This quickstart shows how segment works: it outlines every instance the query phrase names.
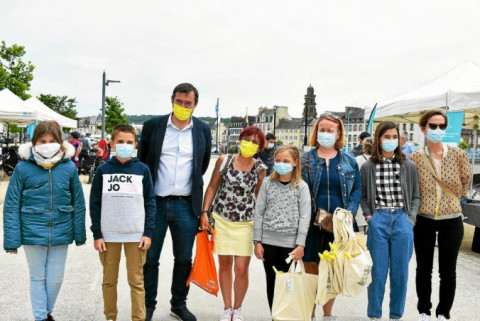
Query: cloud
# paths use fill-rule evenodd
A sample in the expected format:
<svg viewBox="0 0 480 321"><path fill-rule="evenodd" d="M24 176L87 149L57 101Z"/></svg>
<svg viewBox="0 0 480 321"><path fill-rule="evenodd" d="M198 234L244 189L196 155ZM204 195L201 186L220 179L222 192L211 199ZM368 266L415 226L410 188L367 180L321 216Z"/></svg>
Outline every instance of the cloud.
<svg viewBox="0 0 480 321"><path fill-rule="evenodd" d="M197 86L201 94L197 115L213 115L216 99L220 97L220 111L223 116L244 115L246 107L253 114L259 106L287 105L292 116L300 116L307 87L311 82L317 95L317 110L341 110L347 105L371 105L380 100L406 92L427 82L466 59L480 62L480 46L475 40L479 38L480 22L477 17L480 7L479 1L381 1L327 1L309 0L221 1L217 0L170 2L148 0L137 2L123 0L85 1L61 0L4 2L0 15L0 29L7 44L17 43L26 47L28 59L36 66L31 93L65 94L77 98L80 116L96 114L101 106L101 76L105 69L108 78L122 81L107 87L107 95L116 96L124 103L128 114L152 113L161 114L170 111L169 101L172 89L178 83L188 81Z"/></svg>

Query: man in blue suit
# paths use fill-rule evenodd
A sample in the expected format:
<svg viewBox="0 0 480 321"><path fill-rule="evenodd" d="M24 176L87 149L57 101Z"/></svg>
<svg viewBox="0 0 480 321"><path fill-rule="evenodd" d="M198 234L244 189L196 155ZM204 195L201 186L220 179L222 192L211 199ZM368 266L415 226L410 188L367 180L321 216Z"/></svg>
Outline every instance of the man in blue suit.
<svg viewBox="0 0 480 321"><path fill-rule="evenodd" d="M169 114L152 118L144 123L140 140L138 154L139 159L149 167L154 180L157 208L154 234L144 267L145 298L147 315L145 320L150 321L156 306L159 272L159 260L165 236L168 227L172 236L174 263L171 291L172 297L170 301L172 315L184 321L196 321L196 317L187 309L186 302L189 289L186 284L192 265L192 249L197 231L199 218L202 213L203 187L203 176L209 165L211 149L211 138L210 127L205 123L191 115L197 105L199 96L196 88L188 83L182 83L175 87L171 99L173 110Z"/></svg>

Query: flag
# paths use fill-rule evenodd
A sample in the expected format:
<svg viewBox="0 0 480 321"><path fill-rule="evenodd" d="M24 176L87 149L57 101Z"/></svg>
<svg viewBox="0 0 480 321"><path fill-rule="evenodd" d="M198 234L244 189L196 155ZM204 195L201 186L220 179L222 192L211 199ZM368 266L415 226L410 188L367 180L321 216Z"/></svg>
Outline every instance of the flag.
<svg viewBox="0 0 480 321"><path fill-rule="evenodd" d="M366 131L367 132L370 134L372 134L373 127L373 123L375 116L377 106L377 102L371 112L369 119L368 124Z"/></svg>

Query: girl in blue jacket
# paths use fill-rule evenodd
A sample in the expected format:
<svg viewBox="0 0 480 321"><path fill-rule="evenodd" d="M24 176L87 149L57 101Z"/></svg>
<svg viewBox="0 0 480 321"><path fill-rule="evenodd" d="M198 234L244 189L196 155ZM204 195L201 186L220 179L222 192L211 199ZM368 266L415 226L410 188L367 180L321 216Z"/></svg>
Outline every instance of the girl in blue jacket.
<svg viewBox="0 0 480 321"><path fill-rule="evenodd" d="M75 165L70 159L74 152L73 147L67 142L63 143L61 130L59 124L54 121L46 121L37 125L32 138L32 142L19 146L19 154L22 160L16 167L11 178L6 195L4 207L4 248L8 253L16 254L19 247L23 244L28 263L30 275L30 291L33 313L36 321L54 320L51 314L63 280L68 245L75 240L77 246L86 242L85 221L85 203L82 189Z"/></svg>

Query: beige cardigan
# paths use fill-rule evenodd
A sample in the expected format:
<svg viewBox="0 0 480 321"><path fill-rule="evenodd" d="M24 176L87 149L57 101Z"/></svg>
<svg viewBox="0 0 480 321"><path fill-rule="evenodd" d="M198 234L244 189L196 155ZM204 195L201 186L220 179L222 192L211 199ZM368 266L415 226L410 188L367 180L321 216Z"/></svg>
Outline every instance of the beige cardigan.
<svg viewBox="0 0 480 321"><path fill-rule="evenodd" d="M455 199L443 191L440 200L437 196L437 183L434 176L422 159L420 151L416 151L410 155L410 159L415 163L417 167L422 201L418 213L425 216L431 216L435 217L444 215L447 216L457 214L463 212L459 200L462 196L467 196L472 169L466 152L458 148L449 146L445 144L443 146L444 150L443 157L441 164L441 179L445 184L459 199ZM425 147L425 154L430 157L428 147Z"/></svg>

